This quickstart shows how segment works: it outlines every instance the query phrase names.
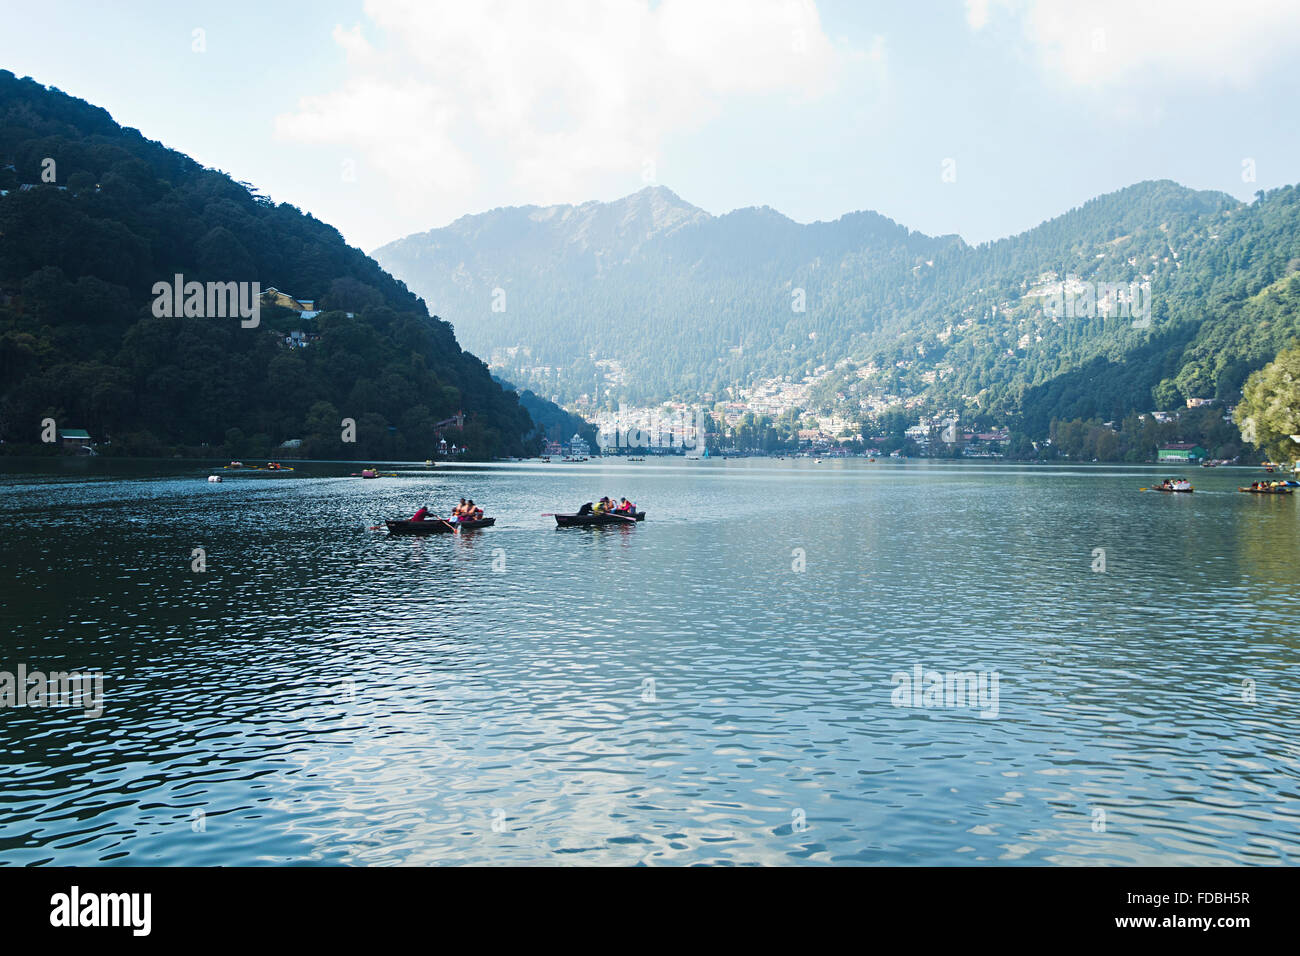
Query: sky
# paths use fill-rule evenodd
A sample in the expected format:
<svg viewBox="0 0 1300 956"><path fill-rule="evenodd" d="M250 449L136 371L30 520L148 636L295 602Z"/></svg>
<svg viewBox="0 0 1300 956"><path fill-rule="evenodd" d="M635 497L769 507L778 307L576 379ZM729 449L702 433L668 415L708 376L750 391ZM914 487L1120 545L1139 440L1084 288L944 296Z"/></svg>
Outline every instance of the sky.
<svg viewBox="0 0 1300 956"><path fill-rule="evenodd" d="M1248 199L1257 191L1300 181L1300 3L1295 0L922 0L900 3L824 0L294 0L121 3L0 0L0 67L104 107L114 119L338 227L349 243L370 251L386 242L498 206L612 200L654 183L716 215L744 206L769 206L798 221L830 220L855 210L875 210L913 229L980 242L1020 232L1096 196L1147 179L1163 178Z"/></svg>

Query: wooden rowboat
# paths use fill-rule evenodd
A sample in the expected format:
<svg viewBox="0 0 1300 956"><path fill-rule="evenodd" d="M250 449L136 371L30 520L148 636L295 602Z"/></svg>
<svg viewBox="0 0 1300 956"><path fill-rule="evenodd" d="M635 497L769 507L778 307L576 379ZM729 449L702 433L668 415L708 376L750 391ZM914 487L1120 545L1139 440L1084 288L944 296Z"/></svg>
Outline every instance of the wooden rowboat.
<svg viewBox="0 0 1300 956"><path fill-rule="evenodd" d="M563 527L626 524L644 521L646 512L640 511L629 515L605 514L554 514L558 526Z"/></svg>
<svg viewBox="0 0 1300 956"><path fill-rule="evenodd" d="M477 520L461 522L450 522L436 518L427 518L421 521L401 520L390 520L385 522L390 534L426 534L453 533L457 531L476 530L494 526L495 518L489 517Z"/></svg>
<svg viewBox="0 0 1300 956"><path fill-rule="evenodd" d="M1247 487L1239 487L1238 491L1243 493L1264 494L1277 494L1288 495L1293 493L1294 489L1286 486L1276 486L1274 487L1259 487L1255 488Z"/></svg>

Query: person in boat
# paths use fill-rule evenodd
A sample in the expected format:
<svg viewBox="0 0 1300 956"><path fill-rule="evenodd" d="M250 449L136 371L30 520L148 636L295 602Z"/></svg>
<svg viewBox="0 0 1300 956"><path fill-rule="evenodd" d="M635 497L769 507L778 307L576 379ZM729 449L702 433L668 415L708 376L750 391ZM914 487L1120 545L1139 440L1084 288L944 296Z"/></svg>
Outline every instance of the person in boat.
<svg viewBox="0 0 1300 956"><path fill-rule="evenodd" d="M483 515L483 510L476 505L471 498L467 503L466 509L462 514L461 521L475 521L481 519Z"/></svg>
<svg viewBox="0 0 1300 956"><path fill-rule="evenodd" d="M609 502L607 497L601 497L592 509L592 513L599 515L604 514L608 509Z"/></svg>
<svg viewBox="0 0 1300 956"><path fill-rule="evenodd" d="M594 510L592 502L587 502L580 507L577 513L578 516L583 516L592 514Z"/></svg>
<svg viewBox="0 0 1300 956"><path fill-rule="evenodd" d="M463 516L468 506L467 500L465 498L461 498L459 504L453 507L451 514L454 519L458 519Z"/></svg>
<svg viewBox="0 0 1300 956"><path fill-rule="evenodd" d="M631 514L635 512L635 505L625 497L623 497L616 511L623 514Z"/></svg>
<svg viewBox="0 0 1300 956"><path fill-rule="evenodd" d="M413 522L420 522L424 521L429 511L428 506L422 506L409 520Z"/></svg>

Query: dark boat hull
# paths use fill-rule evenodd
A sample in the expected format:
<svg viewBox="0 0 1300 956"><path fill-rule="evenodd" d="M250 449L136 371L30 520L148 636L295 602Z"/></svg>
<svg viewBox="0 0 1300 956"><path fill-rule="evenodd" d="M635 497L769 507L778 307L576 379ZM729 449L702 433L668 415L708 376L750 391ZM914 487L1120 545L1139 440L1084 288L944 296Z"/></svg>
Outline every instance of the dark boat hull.
<svg viewBox="0 0 1300 956"><path fill-rule="evenodd" d="M558 527L632 524L633 522L626 519L633 518L637 522L643 521L646 513L642 511L623 517L612 515L604 515L588 514L584 515L570 514L554 514Z"/></svg>
<svg viewBox="0 0 1300 956"><path fill-rule="evenodd" d="M386 521L387 528L391 534L417 534L422 535L444 533L454 533L455 528L462 531L480 529L490 527L495 524L495 518L484 518L476 521L456 522L449 522L439 519L428 519L417 522L408 520Z"/></svg>
<svg viewBox="0 0 1300 956"><path fill-rule="evenodd" d="M1293 487L1281 487L1264 489L1243 487L1238 488L1239 492L1255 494L1275 494L1288 495L1293 493Z"/></svg>

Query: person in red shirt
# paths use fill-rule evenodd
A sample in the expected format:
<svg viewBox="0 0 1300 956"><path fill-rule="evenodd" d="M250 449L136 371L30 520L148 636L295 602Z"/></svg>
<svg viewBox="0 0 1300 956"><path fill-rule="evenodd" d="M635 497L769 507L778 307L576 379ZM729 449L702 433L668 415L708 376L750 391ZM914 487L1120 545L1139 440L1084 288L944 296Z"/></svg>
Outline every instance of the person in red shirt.
<svg viewBox="0 0 1300 956"><path fill-rule="evenodd" d="M429 510L427 506L422 506L412 517L410 520L414 522L423 522Z"/></svg>

